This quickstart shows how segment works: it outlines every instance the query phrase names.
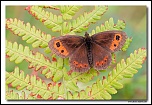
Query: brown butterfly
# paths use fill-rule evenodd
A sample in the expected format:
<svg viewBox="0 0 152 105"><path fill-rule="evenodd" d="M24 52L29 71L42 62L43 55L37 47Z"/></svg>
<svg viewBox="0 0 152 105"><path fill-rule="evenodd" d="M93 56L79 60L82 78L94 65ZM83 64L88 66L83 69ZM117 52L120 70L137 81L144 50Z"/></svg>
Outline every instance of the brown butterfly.
<svg viewBox="0 0 152 105"><path fill-rule="evenodd" d="M116 31L106 31L95 34L91 36L86 32L85 35L85 37L73 35L59 36L61 37L53 38L53 39L49 41L49 47L52 51L55 54L63 58L65 58L69 57L69 61L71 70L78 72L85 72L89 70L89 69L93 67L94 68L97 70L101 70L105 69L110 65L111 61L111 53L117 51L121 49L125 42L127 37L126 33L122 31L118 31L114 30Z"/></svg>

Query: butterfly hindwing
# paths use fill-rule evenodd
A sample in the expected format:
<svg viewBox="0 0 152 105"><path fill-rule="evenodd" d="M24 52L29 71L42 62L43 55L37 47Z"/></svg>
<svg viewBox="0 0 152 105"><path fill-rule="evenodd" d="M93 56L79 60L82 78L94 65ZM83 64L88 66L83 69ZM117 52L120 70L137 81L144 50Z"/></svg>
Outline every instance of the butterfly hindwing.
<svg viewBox="0 0 152 105"><path fill-rule="evenodd" d="M107 50L111 52L114 52L120 50L122 46L123 46L125 42L127 37L125 32L121 31L113 30L115 31L106 31L95 34L92 36L91 37L93 41L94 42Z"/></svg>
<svg viewBox="0 0 152 105"><path fill-rule="evenodd" d="M111 53L107 51L107 50L95 43L92 43L92 47L93 61L93 68L95 68L97 70L102 70L107 68L111 62Z"/></svg>
<svg viewBox="0 0 152 105"><path fill-rule="evenodd" d="M89 70L90 68L89 61L88 63L87 50L85 44L85 43L79 47L70 57L69 63L70 61L70 66L71 70L78 72L85 72Z"/></svg>
<svg viewBox="0 0 152 105"><path fill-rule="evenodd" d="M84 43L83 39L84 39L83 37L74 35L65 35L67 36L63 36L51 39L49 43L49 47L53 53L63 58L69 57L76 49Z"/></svg>

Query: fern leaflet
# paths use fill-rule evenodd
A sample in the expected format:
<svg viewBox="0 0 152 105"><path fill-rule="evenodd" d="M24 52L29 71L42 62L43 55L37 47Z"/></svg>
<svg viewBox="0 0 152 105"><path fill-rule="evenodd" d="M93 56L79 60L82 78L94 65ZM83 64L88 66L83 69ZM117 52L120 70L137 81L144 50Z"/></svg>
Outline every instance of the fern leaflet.
<svg viewBox="0 0 152 105"><path fill-rule="evenodd" d="M52 29L52 31L56 32L61 31L61 25L63 21L62 16L58 16L53 14L53 13L45 11L44 11L42 7L36 6L30 6L25 9L37 19L39 19L42 23L43 21L44 25L50 29Z"/></svg>
<svg viewBox="0 0 152 105"><path fill-rule="evenodd" d="M92 12L88 13L84 13L84 15L79 16L77 19L72 21L71 24L69 21L69 24L73 25L72 26L70 30L72 30L68 33L80 32L79 33L83 31L87 30L87 29L90 24L90 23L94 23L101 18L101 14L102 15L106 12L107 8L107 6L95 6L94 10Z"/></svg>
<svg viewBox="0 0 152 105"><path fill-rule="evenodd" d="M51 38L51 35L49 34L44 34L46 33L39 31L41 30L36 30L35 26L33 26L31 27L30 23L27 23L26 25L22 22L24 21L18 20L16 18L14 19L6 19L6 25L7 29L9 29L15 34L19 36L22 36L23 41L24 40L26 40L27 43L32 43L32 45L34 48L37 47L45 48L48 47L48 43Z"/></svg>
<svg viewBox="0 0 152 105"><path fill-rule="evenodd" d="M75 13L81 8L81 6L77 6L73 5L74 6L61 6L59 7L62 14L64 20L72 19L72 16L76 14Z"/></svg>
<svg viewBox="0 0 152 105"><path fill-rule="evenodd" d="M57 81L63 76L62 71L63 63L63 59L59 58L57 61L59 62L50 62L48 58L47 58L42 54L37 52L36 54L35 52L35 54L30 51L29 47L24 47L20 44L19 46L15 41L13 44L10 42L6 41L6 54L10 57L10 61L15 61L15 63L21 63L24 59L28 61L30 63L29 68L34 68L36 71L42 68L43 70L42 69L42 74L44 74L47 78L51 78L55 81Z"/></svg>

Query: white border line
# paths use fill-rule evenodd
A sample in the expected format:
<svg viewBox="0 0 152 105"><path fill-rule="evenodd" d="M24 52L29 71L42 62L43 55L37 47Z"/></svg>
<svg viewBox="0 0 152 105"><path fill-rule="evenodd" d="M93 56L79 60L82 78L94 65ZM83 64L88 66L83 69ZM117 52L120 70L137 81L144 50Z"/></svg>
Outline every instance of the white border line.
<svg viewBox="0 0 152 105"><path fill-rule="evenodd" d="M23 101L9 101L9 102L5 100L5 65L5 15L5 6L12 5L46 5L50 4L51 5L86 5L115 5L119 6L121 5L125 6L129 6L146 5L148 8L148 42L149 42L148 45L148 62L146 63L150 63L148 65L149 70L148 77L149 77L148 80L149 81L148 86L149 86L148 89L148 102L145 103L151 103L151 78L151 63L150 65L151 59L151 24L151 1L35 1L1 1L1 36L1 66L2 64L1 69L1 103L14 104L22 103L26 104L37 103L49 103L47 104L54 103L65 103L63 104L73 103L74 101L39 101L26 101L26 103ZM76 101L76 103L99 103L108 104L112 102L113 103L119 103L123 104L128 102L106 101L86 101ZM138 104L142 104L145 102L138 102Z"/></svg>
<svg viewBox="0 0 152 105"><path fill-rule="evenodd" d="M2 4L5 5L49 5L47 4L54 5L122 5L120 6L125 5L127 5L132 6L130 5L134 6L145 5L149 6L147 5L151 6L150 4L152 3L149 1L2 1Z"/></svg>

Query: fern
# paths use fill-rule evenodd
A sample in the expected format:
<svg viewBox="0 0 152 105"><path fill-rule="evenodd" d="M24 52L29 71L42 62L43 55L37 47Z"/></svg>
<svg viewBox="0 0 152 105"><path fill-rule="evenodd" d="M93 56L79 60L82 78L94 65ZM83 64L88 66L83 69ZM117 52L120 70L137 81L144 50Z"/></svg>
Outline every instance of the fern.
<svg viewBox="0 0 152 105"><path fill-rule="evenodd" d="M10 100L15 99L13 100L22 99L20 100L25 99L24 95L25 97L25 92L22 92L21 96L19 96L19 94L15 92L13 90L6 92L6 99Z"/></svg>
<svg viewBox="0 0 152 105"><path fill-rule="evenodd" d="M141 68L142 63L145 59L146 55L146 50L144 49L135 50L134 54L130 54L130 58L127 58L126 62L123 60L108 74L107 79L104 75L102 80L100 79L95 80L91 86L87 86L85 89L81 89L78 83L86 85L88 82L92 82L96 76L100 75L100 72L92 69L85 73L81 73L75 72L69 69L68 59L64 59L57 57L53 55L49 58L48 56L43 54L39 52L34 53L28 46L23 46L22 44L18 44L18 42L11 42L6 40L6 54L10 61L15 61L16 64L20 63L24 60L29 63L28 68L33 70L38 71L43 75L45 79L41 79L38 74L38 76L26 74L21 70L17 66L13 72L6 72L6 99L10 100L13 99L29 99L27 100L34 99L43 99L48 100L63 99L67 100L72 99L86 99L84 100L93 99L112 99L111 94L116 94L118 89L124 88L120 80L122 80L125 78L132 78L135 73L137 73L137 69ZM31 15L42 22L46 27L50 29L54 32L60 32L61 35L78 33L86 31L91 24L96 22L101 19L101 15L102 15L107 11L108 7L106 6L95 6L91 12L85 12L81 15L73 19L76 13L81 10L82 6L29 6L25 8ZM50 34L46 34L40 30L36 29L36 27L32 26L28 23L24 24L24 22L18 19L13 19L9 18L11 19L6 19L6 29L10 30L14 34L23 38L21 39L25 41L29 44L32 44L32 48L45 48L45 53L50 53L50 48L49 50L48 43L52 37ZM99 32L109 30L123 30L126 25L124 21L118 20L116 25L112 17L100 26L96 26L96 28L89 34L92 35ZM121 50L126 51L132 41L132 38L128 38L125 43ZM56 15L51 12L46 11L45 8L60 12L60 15ZM115 55L113 52L112 57L112 63L116 63L115 59ZM44 80L48 78L50 80Z"/></svg>
<svg viewBox="0 0 152 105"><path fill-rule="evenodd" d="M64 20L72 19L72 16L76 15L74 14L83 6L61 6L59 7L62 14Z"/></svg>
<svg viewBox="0 0 152 105"><path fill-rule="evenodd" d="M100 16L104 14L106 12L107 8L107 6L95 6L94 10L92 12L88 13L84 13L84 15L82 15L76 19L71 22L71 26L70 33L79 32L86 31L88 27L90 24L90 23L94 23L101 18Z"/></svg>
<svg viewBox="0 0 152 105"><path fill-rule="evenodd" d="M42 69L42 74L43 74L48 78L50 78L54 76L52 75L57 75L57 77L55 76L56 79L52 79L55 81L59 80L62 76L64 74L62 74L57 71L61 71L63 66L63 62L62 59L58 59L58 65L57 62L51 62L42 54L37 52L36 54L33 54L32 51L30 51L29 47L25 46L24 48L22 44L18 45L15 41L13 44L10 42L6 41L6 52L7 56L11 57L10 58L10 61L15 61L16 64L20 63L24 60L28 61L30 63L29 68L35 68L33 69L38 70L42 68L43 70ZM59 75L60 73L62 75ZM58 72L59 74L57 74Z"/></svg>
<svg viewBox="0 0 152 105"><path fill-rule="evenodd" d="M24 91L21 92L21 93L13 91L14 90L7 90L6 93L6 99L9 100L25 100L29 99L27 100L39 99L36 97L34 97L30 94L26 95L28 94Z"/></svg>
<svg viewBox="0 0 152 105"><path fill-rule="evenodd" d="M30 6L26 8L27 11L35 17L37 18L35 19L39 19L42 23L43 22L45 26L51 29L52 29L52 31L56 32L61 31L61 25L63 21L62 17L60 16L55 15L50 12L48 12L44 11L42 7L36 6Z"/></svg>
<svg viewBox="0 0 152 105"><path fill-rule="evenodd" d="M43 5L45 6L38 6L44 8L48 8L56 10L59 10L59 7L57 6L47 6Z"/></svg>
<svg viewBox="0 0 152 105"><path fill-rule="evenodd" d="M125 43L121 49L122 51L126 51L132 41L132 38L127 38Z"/></svg>
<svg viewBox="0 0 152 105"><path fill-rule="evenodd" d="M123 84L118 81L121 80L125 78L132 78L134 74L138 72L137 68L138 69L142 67L141 64L143 63L143 59L146 55L146 50L144 49L139 49L134 51L134 54L131 53L129 58L127 58L126 63L122 58L122 61L121 62L117 64L116 68L112 70L113 71L108 74L108 76L107 80L104 76L102 80L98 79L91 87L87 87L86 90L87 91L81 90L80 92L76 92L72 94L71 92L68 93L68 97L71 99L103 99L111 99L111 95L109 94L116 94L117 92L116 88L117 89L119 89L123 88Z"/></svg>
<svg viewBox="0 0 152 105"><path fill-rule="evenodd" d="M16 90L21 90L26 87L26 89L31 91L35 94L39 94L43 99L47 99L51 97L52 95L54 100L57 96L57 95L61 95L62 96L64 94L63 85L60 84L60 83L53 85L46 86L48 85L45 83L40 79L35 76L36 75L31 76L27 75L25 78L24 73L25 72L21 72L20 74L19 68L15 68L14 72L12 73L6 73L6 84L11 84L12 87L16 87L18 89Z"/></svg>
<svg viewBox="0 0 152 105"><path fill-rule="evenodd" d="M123 30L124 29L126 25L124 21L120 20L117 21L117 24L114 24L114 22L113 18L110 18L108 22L107 20L104 24L101 24L100 28L98 25L95 30L91 30L93 31L89 34L92 35L93 35L93 34L105 31L112 30Z"/></svg>
<svg viewBox="0 0 152 105"><path fill-rule="evenodd" d="M31 27L30 23L27 23L26 25L22 22L24 21L18 20L16 18L14 19L6 19L6 25L7 29L11 30L15 35L22 36L23 41L24 40L26 40L27 43L32 43L32 45L35 49L37 47L46 48L48 45L48 43L51 38L51 35L49 34L44 34L46 33L39 31L41 30L36 30L35 26L33 26Z"/></svg>
<svg viewBox="0 0 152 105"><path fill-rule="evenodd" d="M144 49L138 49L140 50L135 50L134 54L131 53L129 58L127 58L126 63L123 59L120 63L118 63L116 67L113 71L108 74L108 78L106 79L104 76L102 80L98 79L91 87L87 87L85 91L83 90L80 91L80 92L76 92L72 93L69 91L66 95L65 87L69 87L70 90L76 90L78 91L77 88L74 87L73 83L67 83L63 85L62 83L49 83L48 85L39 78L36 78L36 76L32 76L26 75L28 76L24 77L24 72L19 72L19 68L15 68L14 72L10 73L7 72L6 75L6 84L11 84L12 87L16 87L18 89L16 90L21 90L26 87L27 89L32 91L34 94L38 94L44 99L49 99L51 96L51 99L57 99L60 97L64 98L65 99L111 99L111 95L109 94L116 94L117 92L116 88L117 89L121 89L123 86L123 84L118 81L121 80L124 78L130 78L139 71L136 70L142 67L141 64L143 63L143 59L146 55L146 50ZM13 96L16 97L18 96Z"/></svg>
<svg viewBox="0 0 152 105"><path fill-rule="evenodd" d="M50 62L43 54L36 52L38 53L34 54L30 51L29 47L24 47L20 44L19 46L15 41L13 44L10 42L6 41L6 52L7 56L11 57L10 58L10 61L15 61L15 63L21 63L24 59L30 63L29 68L34 68L36 70L40 70L42 67L42 71L41 73L47 78L52 78L53 81L57 81L61 79L63 75L62 69L63 67L63 59L60 58L56 61L58 62ZM77 79L73 76L76 76L77 78L80 77L79 79L86 78L83 80L88 81L86 80L90 80L93 78L91 77L96 75L96 71L94 71L92 75L92 73L85 73L80 75L79 74L74 72L72 75L75 79ZM79 76L77 77L78 74ZM17 55L16 53L17 51ZM70 81L70 78L69 79Z"/></svg>

